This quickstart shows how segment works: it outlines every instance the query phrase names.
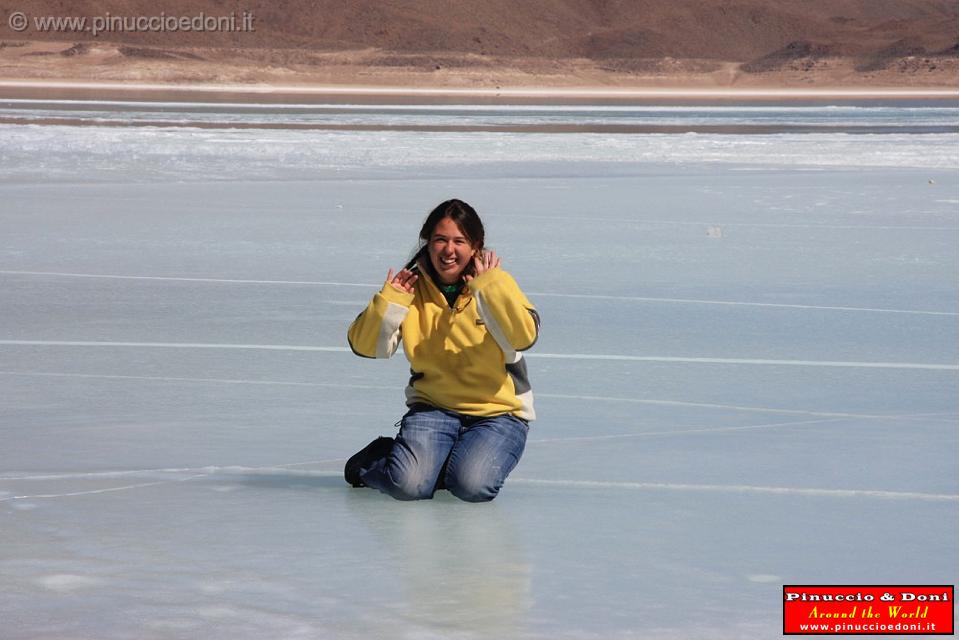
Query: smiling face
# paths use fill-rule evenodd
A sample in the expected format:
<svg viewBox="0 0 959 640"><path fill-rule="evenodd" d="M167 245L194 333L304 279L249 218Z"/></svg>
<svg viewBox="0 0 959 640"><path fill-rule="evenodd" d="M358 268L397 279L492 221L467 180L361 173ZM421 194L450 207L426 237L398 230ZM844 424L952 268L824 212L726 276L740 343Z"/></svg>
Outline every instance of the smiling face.
<svg viewBox="0 0 959 640"><path fill-rule="evenodd" d="M475 253L472 243L453 220L449 216L440 220L433 229L428 245L428 252L432 264L443 284L456 284L462 277L463 273L469 265Z"/></svg>

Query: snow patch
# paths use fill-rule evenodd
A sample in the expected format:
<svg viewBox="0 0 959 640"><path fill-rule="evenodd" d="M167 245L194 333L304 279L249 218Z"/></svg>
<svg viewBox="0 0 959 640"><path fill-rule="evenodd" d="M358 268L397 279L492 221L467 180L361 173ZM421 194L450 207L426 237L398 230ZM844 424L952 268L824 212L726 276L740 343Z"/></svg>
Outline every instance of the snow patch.
<svg viewBox="0 0 959 640"><path fill-rule="evenodd" d="M196 614L201 617L211 619L218 619L233 618L239 616L240 612L233 608L225 606L209 606L205 607L196 608Z"/></svg>
<svg viewBox="0 0 959 640"><path fill-rule="evenodd" d="M94 577L71 574L53 574L36 579L36 583L45 588L53 591L62 592L66 592L98 586L105 583L103 580Z"/></svg>

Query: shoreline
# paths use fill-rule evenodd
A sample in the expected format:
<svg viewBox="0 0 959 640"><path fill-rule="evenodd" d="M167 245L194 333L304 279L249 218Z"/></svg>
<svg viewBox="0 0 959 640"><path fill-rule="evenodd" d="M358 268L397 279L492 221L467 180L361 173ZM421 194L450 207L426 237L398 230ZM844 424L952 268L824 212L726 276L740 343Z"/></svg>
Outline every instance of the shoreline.
<svg viewBox="0 0 959 640"><path fill-rule="evenodd" d="M864 103L897 101L906 102L924 102L959 101L959 89L898 88L894 87L797 89L776 87L739 89L694 88L686 87L614 88L597 86L569 87L540 86L493 88L411 87L336 84L312 85L249 84L88 82L65 80L31 80L1 79L0 84L0 99L55 99L208 102L403 104L489 104L545 105L606 104L616 105L643 104L774 103L821 104L825 102Z"/></svg>
<svg viewBox="0 0 959 640"><path fill-rule="evenodd" d="M617 124L514 124L479 125L368 124L235 122L160 121L110 121L63 117L59 118L49 117L36 119L0 116L0 125L25 125L126 128L150 127L165 128L191 128L211 130L244 130L253 129L276 130L450 133L458 132L481 133L526 133L571 134L591 133L608 134L683 134L688 133L734 135L744 134L761 135L799 133L823 133L872 134L907 133L913 135L959 133L959 126L935 125L922 126L850 125L829 126L823 125L756 124L714 125L707 124L681 125L643 124L639 125Z"/></svg>

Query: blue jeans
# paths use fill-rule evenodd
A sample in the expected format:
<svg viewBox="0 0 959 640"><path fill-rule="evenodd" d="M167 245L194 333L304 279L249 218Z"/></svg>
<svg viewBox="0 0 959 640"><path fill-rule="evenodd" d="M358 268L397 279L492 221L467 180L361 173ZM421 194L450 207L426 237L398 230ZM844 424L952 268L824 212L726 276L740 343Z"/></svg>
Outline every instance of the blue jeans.
<svg viewBox="0 0 959 640"><path fill-rule="evenodd" d="M390 454L385 458L378 460L360 474L363 483L401 500L427 499L432 497L440 480L454 496L469 502L482 502L494 499L506 478L519 461L524 450L529 426L527 422L509 414L490 417L469 416L423 404L416 404L400 420L400 429Z"/></svg>

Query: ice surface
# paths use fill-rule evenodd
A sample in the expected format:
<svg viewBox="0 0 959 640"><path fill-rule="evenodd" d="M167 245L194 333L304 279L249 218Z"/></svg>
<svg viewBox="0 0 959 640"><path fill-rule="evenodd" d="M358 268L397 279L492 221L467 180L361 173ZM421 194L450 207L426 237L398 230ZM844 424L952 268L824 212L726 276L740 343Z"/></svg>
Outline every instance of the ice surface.
<svg viewBox="0 0 959 640"><path fill-rule="evenodd" d="M889 126L907 132L911 129L940 127L955 132L959 118L959 108L954 101L929 101L925 103L868 100L865 104L828 105L816 108L801 104L705 105L415 105L206 103L11 99L0 99L0 117L39 122L48 118L63 118L102 123L156 123L266 125L312 125L325 124L370 126L452 125L461 126L576 124L629 125L670 125L809 126L841 128Z"/></svg>
<svg viewBox="0 0 959 640"><path fill-rule="evenodd" d="M0 614L4 638L769 638L781 635L781 584L953 584L956 578L959 487L955 452L959 443L959 135L643 135L344 132L0 126ZM541 312L544 331L529 360L538 411L525 456L498 499L488 505L464 505L442 492L434 501L402 504L368 490L350 490L340 477L344 459L375 436L390 433L401 411L406 362L356 359L346 348L345 329L387 272L407 258L423 215L438 201L454 196L470 200L485 217L490 242Z"/></svg>

